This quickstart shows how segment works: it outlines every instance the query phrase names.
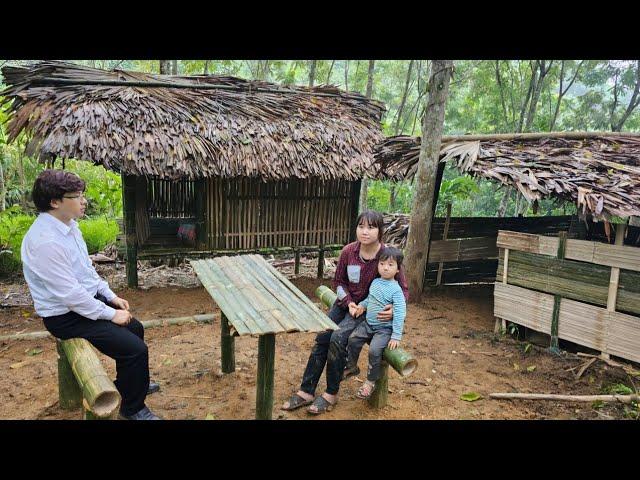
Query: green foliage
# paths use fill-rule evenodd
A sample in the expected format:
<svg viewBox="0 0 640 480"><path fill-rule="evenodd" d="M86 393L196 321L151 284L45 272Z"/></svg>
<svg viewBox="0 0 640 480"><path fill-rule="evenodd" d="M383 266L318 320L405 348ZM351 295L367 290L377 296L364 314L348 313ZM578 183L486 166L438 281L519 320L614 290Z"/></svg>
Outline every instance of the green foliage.
<svg viewBox="0 0 640 480"><path fill-rule="evenodd" d="M86 214L90 217L100 215L106 215L112 218L122 216L122 187L120 175L105 169L101 166L95 166L90 163L83 161L69 160L65 162L65 170L75 173L85 181L86 185L85 195L87 199L88 203Z"/></svg>
<svg viewBox="0 0 640 480"><path fill-rule="evenodd" d="M16 205L0 213L0 277L13 273L21 268L20 250L23 238L37 216L29 214L25 214L19 206ZM83 219L79 221L79 227L82 232L90 254L96 253L111 243L115 242L119 229L116 221L103 216L101 217Z"/></svg>
<svg viewBox="0 0 640 480"><path fill-rule="evenodd" d="M109 244L115 242L119 229L115 220L103 216L79 221L79 228L87 245L87 248L90 254L96 253L104 248Z"/></svg>
<svg viewBox="0 0 640 480"><path fill-rule="evenodd" d="M622 383L617 383L608 386L604 388L604 393L611 394L626 395L630 395L635 392L629 387Z"/></svg>

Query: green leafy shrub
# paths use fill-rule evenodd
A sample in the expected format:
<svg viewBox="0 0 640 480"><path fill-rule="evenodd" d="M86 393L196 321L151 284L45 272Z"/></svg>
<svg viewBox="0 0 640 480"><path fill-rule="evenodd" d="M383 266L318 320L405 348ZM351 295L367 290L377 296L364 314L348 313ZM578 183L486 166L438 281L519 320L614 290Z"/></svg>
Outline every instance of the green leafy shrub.
<svg viewBox="0 0 640 480"><path fill-rule="evenodd" d="M19 206L15 205L0 213L0 276L5 276L15 272L21 268L20 249L24 236L36 218L36 216L23 213ZM93 254L101 250L109 244L115 242L119 229L116 221L103 216L101 217L83 219L79 221L79 227L86 242L89 253Z"/></svg>

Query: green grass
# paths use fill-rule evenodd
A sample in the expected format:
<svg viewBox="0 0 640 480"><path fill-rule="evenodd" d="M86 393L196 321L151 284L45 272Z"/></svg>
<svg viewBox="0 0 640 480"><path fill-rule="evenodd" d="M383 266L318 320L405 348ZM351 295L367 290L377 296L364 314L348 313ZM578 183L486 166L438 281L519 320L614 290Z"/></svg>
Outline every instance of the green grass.
<svg viewBox="0 0 640 480"><path fill-rule="evenodd" d="M21 268L20 249L24 236L37 216L22 213L16 208L12 208L0 213L0 277L14 273ZM119 229L116 221L103 216L84 219L78 222L90 254L96 253L111 243L115 242Z"/></svg>

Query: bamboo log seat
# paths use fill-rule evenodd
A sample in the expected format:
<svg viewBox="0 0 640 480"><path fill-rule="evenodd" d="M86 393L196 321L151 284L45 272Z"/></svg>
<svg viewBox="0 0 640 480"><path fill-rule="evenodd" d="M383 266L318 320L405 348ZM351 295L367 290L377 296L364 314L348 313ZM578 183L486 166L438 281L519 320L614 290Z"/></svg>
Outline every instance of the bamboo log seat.
<svg viewBox="0 0 640 480"><path fill-rule="evenodd" d="M73 338L66 340L56 339L58 358L59 404L62 409L72 409L83 407L83 419L114 419L117 415L122 398L104 369L93 347L87 340L79 338Z"/></svg>
<svg viewBox="0 0 640 480"><path fill-rule="evenodd" d="M235 336L246 335L259 336L256 408L256 419L271 419L273 407L273 392L275 345L275 335L279 333L306 332L320 332L339 328L311 300L260 255L237 255L190 261L198 278L212 298L221 310L221 362L223 374L235 372L234 342Z"/></svg>
<svg viewBox="0 0 640 480"><path fill-rule="evenodd" d="M369 400L370 405L377 408L381 408L387 404L388 384L388 367L390 364L397 373L404 377L410 375L417 369L418 363L416 359L408 352L401 348L392 349L385 348L383 353L382 374L380 378L376 383L376 388ZM331 307L335 301L337 296L335 292L325 286L321 285L315 291L316 295L327 307Z"/></svg>

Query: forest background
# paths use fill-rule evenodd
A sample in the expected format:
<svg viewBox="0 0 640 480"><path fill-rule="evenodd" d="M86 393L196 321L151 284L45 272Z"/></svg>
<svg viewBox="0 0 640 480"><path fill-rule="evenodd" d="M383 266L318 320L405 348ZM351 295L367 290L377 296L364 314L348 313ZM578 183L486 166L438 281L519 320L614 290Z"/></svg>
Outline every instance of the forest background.
<svg viewBox="0 0 640 480"><path fill-rule="evenodd" d="M640 131L640 61L605 60L462 60L455 62L455 72L449 91L444 126L444 135L561 131ZM361 93L383 102L387 109L382 121L384 135L420 135L422 118L426 102L430 65L427 60L80 60L70 62L105 69L121 69L145 72L184 75L214 74L300 85L332 84L342 89ZM29 194L34 180L44 166L35 159L24 155L24 135L8 146L5 129L6 113L0 110L0 277L19 268L19 247L23 236L36 216ZM531 206L516 192L495 183L459 174L454 168L447 168L443 178L436 215L443 217L447 203L452 203L452 216L534 216ZM115 219L122 216L122 191L120 176L85 161L68 160L65 168L80 175L88 184L86 195L89 201L87 218L79 223L92 254L114 241L118 231ZM366 189L366 206L380 211L409 213L414 187L410 182L368 181ZM575 205L545 200L536 215L556 215L575 213ZM30 64L29 60L0 60L0 66ZM0 76L0 89L5 87Z"/></svg>

